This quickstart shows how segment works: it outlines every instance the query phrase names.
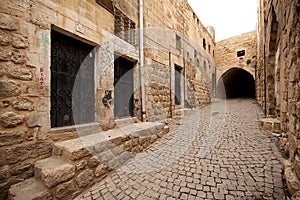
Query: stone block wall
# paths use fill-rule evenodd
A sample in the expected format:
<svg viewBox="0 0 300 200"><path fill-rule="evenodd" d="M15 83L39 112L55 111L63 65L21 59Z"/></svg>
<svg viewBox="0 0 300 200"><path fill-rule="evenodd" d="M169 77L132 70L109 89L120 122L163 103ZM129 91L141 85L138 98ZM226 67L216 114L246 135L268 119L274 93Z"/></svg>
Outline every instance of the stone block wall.
<svg viewBox="0 0 300 200"><path fill-rule="evenodd" d="M231 68L240 68L248 71L254 78L255 74L256 54L256 46L257 38L256 40L257 34L255 30L250 32L246 33L236 36L220 41L216 43L217 53L215 57L215 61L217 66L218 78L220 77ZM237 57L237 52L245 49L245 55L241 57Z"/></svg>
<svg viewBox="0 0 300 200"><path fill-rule="evenodd" d="M38 161L51 156L54 142L76 138L79 127L72 127L52 128L50 120L51 100L50 96L51 80L51 29L95 47L95 123L80 126L80 130L88 133L99 130L106 130L115 127L113 106L105 106L102 101L108 91L113 93L114 87L114 52L119 53L135 62L134 73L134 90L135 116L140 117L141 109L140 77L138 63L138 52L136 48L138 44L138 38L135 34L136 43L132 45L118 42L118 38L113 36L115 18L113 14L100 5L94 0L75 1L71 0L60 1L52 0L47 1L33 0L2 0L0 6L0 128L0 199L6 198L8 188L12 185L33 176L34 170L34 164ZM215 44L214 40L185 0L175 1L153 0L155 1L145 1L145 14L144 19L146 28L155 27L161 29L172 29L172 34L166 39L163 30L160 34L148 35L155 44L165 41L158 49L161 51L152 50L146 51L146 71L149 83L146 87L147 112L150 120L157 120L158 116L169 117L175 108L174 82L175 64L185 69L182 74L191 86L182 85L182 90L186 99L191 102L196 100L202 104L210 103L211 74L214 70L214 60ZM117 8L138 26L138 0L120 0L114 2ZM182 40L180 48L176 49L176 32ZM194 77L195 70L201 71ZM203 38L206 42L205 49L203 45ZM204 63L211 67L204 67ZM190 92L186 87L192 88ZM180 108L184 108L183 102ZM166 12L161 12L162 8ZM115 41L119 45L114 45Z"/></svg>
<svg viewBox="0 0 300 200"><path fill-rule="evenodd" d="M61 130L62 137L55 137L56 132L51 128L50 121L50 81L51 29L55 28L66 34L94 45L100 44L104 37L103 32L108 32L113 33L113 28L111 25L114 19L112 15L101 6L94 1L80 1L79 3L71 0L63 1L13 0L4 0L0 2L0 100L0 199L6 199L7 191L11 185L33 176L33 164L37 161L50 156L52 153L52 141L54 138L65 139L69 137L76 137L76 130L63 134L68 131ZM84 27L84 33L80 33L75 29L78 23ZM97 95L102 96L99 92Z"/></svg>
<svg viewBox="0 0 300 200"><path fill-rule="evenodd" d="M155 121L165 119L169 117L170 117L170 94L170 82L171 70L169 66L153 61L153 63L149 66L147 66L147 74L149 75L147 78L146 88L147 94L147 102L151 102L153 103L148 103L147 105L152 107L148 107L149 112L148 117L150 121Z"/></svg>
<svg viewBox="0 0 300 200"><path fill-rule="evenodd" d="M287 181L287 185L293 200L299 198L300 194L300 184L299 180L300 176L300 89L300 34L300 3L296 0L285 0L281 1L269 0L259 1L258 32L258 47L257 51L258 59L256 76L257 94L257 99L259 103L268 116L278 118L281 123L281 131L282 135L281 142L282 148L288 153L288 162L285 163L285 177Z"/></svg>
<svg viewBox="0 0 300 200"><path fill-rule="evenodd" d="M212 98L211 89L205 79L203 79L202 75L200 70L191 63L187 63L186 67L187 75L186 73L187 81L187 85L186 89L187 91L187 102L189 106L193 108L205 105L210 102Z"/></svg>
<svg viewBox="0 0 300 200"><path fill-rule="evenodd" d="M189 107L195 107L200 105L209 103L211 99L212 75L215 71L215 65L213 60L215 49L215 44L214 39L203 25L192 9L189 5L186 0L174 1L169 0L165 1L161 0L155 0L153 1L144 1L145 7L145 14L144 18L145 28L145 44L146 52L145 56L146 74L146 94L147 98L146 105L149 118L151 120L165 116L169 117L175 114L175 109L182 109L184 106ZM181 69L181 105L175 105L175 65ZM205 40L205 49L203 46L203 40ZM157 117L153 117L155 112ZM151 101L154 100L155 104Z"/></svg>
<svg viewBox="0 0 300 200"><path fill-rule="evenodd" d="M164 29L173 30L173 31L184 35L190 40L191 40L201 47L203 46L203 38L206 42L206 47L205 51L212 57L214 57L215 47L215 43L214 39L208 31L203 25L200 20L195 13L186 0L180 0L176 1L168 0L155 0L151 1L144 1L145 6L144 10L145 14L144 19L145 24L145 28L158 27ZM192 59L193 54L189 55Z"/></svg>

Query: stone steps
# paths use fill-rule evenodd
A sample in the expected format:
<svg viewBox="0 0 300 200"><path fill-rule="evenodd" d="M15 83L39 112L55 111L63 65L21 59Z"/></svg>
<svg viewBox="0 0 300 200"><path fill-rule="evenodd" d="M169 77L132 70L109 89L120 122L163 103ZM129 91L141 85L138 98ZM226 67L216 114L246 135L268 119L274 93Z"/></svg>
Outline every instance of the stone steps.
<svg viewBox="0 0 300 200"><path fill-rule="evenodd" d="M53 157L49 157L51 158L44 159L37 162L36 163L34 168L34 172L35 178L36 178L42 181L44 185L48 188L52 188L53 186L58 185L58 184L69 180L74 177L75 173L75 166L61 159L60 159Z"/></svg>
<svg viewBox="0 0 300 200"><path fill-rule="evenodd" d="M9 200L51 200L52 198L50 192L49 193L47 189L43 184L43 183L38 180L34 178L30 178L22 182L11 186L11 187L9 190Z"/></svg>
<svg viewBox="0 0 300 200"><path fill-rule="evenodd" d="M281 124L279 119L277 118L263 118L259 119L261 129L267 132L270 132L276 135L276 136L280 136L281 128Z"/></svg>
<svg viewBox="0 0 300 200"><path fill-rule="evenodd" d="M65 158L71 161L76 161L81 159L92 154L99 153L105 149L114 146L118 146L121 141L129 140L129 137L143 137L150 136L158 132L164 128L164 124L159 122L143 122L145 123L130 124L121 128L106 131L97 133L70 140L54 143L53 150L53 154L57 156Z"/></svg>
<svg viewBox="0 0 300 200"><path fill-rule="evenodd" d="M53 153L51 157L41 160L36 162L34 168L34 178L26 180L18 184L13 185L9 191L10 199L17 200L25 200L63 199L68 199L73 198L81 192L103 178L108 172L115 169L135 155L134 153L142 151L152 143L169 131L169 128L164 123L158 122L146 122L130 124L120 128L96 133L89 135L85 135L79 138L53 143Z"/></svg>

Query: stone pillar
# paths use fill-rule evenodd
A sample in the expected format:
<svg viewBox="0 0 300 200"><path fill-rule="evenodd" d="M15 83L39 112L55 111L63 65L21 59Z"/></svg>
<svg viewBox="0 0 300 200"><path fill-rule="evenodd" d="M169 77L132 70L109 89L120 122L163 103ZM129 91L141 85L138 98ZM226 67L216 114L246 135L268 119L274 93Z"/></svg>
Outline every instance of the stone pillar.
<svg viewBox="0 0 300 200"><path fill-rule="evenodd" d="M114 95L113 97L114 91L114 51L113 47L114 43L113 39L104 39L102 45L97 49L96 58L96 67L98 72L100 73L99 80L97 80L97 92L98 96L97 101L97 117L100 123L100 125L103 130L107 130L112 128L115 126L114 115L114 104L113 106L114 99Z"/></svg>

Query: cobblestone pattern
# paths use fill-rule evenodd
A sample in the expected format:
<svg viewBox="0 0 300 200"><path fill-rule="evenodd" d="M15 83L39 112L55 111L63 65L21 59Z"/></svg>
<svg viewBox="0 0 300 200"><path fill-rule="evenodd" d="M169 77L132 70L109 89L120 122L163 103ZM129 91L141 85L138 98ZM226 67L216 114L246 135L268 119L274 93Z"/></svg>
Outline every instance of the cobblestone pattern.
<svg viewBox="0 0 300 200"><path fill-rule="evenodd" d="M146 152L139 154L125 165L112 173L77 199L85 200L116 199L189 199L254 199L258 197L266 199L285 199L282 178L282 167L280 163L281 155L275 144L275 140L272 136L259 130L259 124L254 120L258 118L259 113L256 103L251 100L232 100L225 102L218 102L194 112L180 121L172 122L170 133L152 145Z"/></svg>

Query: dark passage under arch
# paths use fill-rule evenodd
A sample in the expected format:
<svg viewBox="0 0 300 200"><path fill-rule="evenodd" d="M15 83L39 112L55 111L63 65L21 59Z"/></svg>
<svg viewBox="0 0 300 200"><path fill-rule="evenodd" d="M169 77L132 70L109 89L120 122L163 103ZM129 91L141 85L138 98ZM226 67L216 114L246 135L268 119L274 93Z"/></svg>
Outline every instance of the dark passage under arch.
<svg viewBox="0 0 300 200"><path fill-rule="evenodd" d="M218 91L219 97L224 98L255 98L255 81L252 75L248 72L242 69L236 68L232 68L223 74L218 83Z"/></svg>

